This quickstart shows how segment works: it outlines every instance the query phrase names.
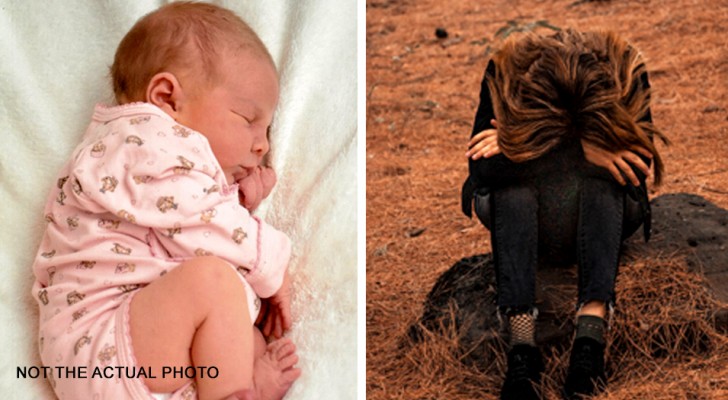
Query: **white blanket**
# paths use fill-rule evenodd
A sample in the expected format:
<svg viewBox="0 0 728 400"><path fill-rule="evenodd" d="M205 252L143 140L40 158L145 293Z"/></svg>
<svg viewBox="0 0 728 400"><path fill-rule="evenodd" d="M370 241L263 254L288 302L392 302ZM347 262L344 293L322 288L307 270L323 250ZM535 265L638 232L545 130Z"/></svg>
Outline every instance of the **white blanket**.
<svg viewBox="0 0 728 400"><path fill-rule="evenodd" d="M294 326L290 336L298 346L303 375L288 394L287 399L356 399L357 298L356 185L357 130L356 5L355 0L231 1L216 2L242 15L267 45L279 69L282 81L281 100L272 131L272 161L280 183L256 213L291 236L294 248L290 267L294 288ZM43 232L43 204L57 172L77 143L88 122L95 103L113 100L107 73L118 42L138 18L165 2L150 0L119 1L42 1L0 0L0 134L3 140L0 155L0 350L0 392L3 398L24 399L53 398L48 385L43 379L17 379L17 367L40 366L37 348L37 305L30 292L32 276L30 267Z"/></svg>

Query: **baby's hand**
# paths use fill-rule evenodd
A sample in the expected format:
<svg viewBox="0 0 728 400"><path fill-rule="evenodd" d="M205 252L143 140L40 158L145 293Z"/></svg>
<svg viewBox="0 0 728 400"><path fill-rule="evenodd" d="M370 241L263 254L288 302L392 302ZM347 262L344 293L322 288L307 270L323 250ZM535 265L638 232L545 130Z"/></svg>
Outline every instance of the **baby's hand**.
<svg viewBox="0 0 728 400"><path fill-rule="evenodd" d="M261 332L267 337L272 335L276 338L281 338L285 332L289 330L292 324L290 308L292 296L288 271L286 271L284 275L283 283L277 292L271 297L266 299L262 299L261 303L262 305L260 314L256 322L256 326L262 326Z"/></svg>
<svg viewBox="0 0 728 400"><path fill-rule="evenodd" d="M276 182L276 175L273 169L265 166L259 166L248 170L248 176L239 181L239 198L240 204L250 211L254 211L263 199L269 195Z"/></svg>
<svg viewBox="0 0 728 400"><path fill-rule="evenodd" d="M626 182L622 174L626 176L634 186L640 186L640 181L630 166L630 164L636 167L643 172L645 176L649 176L649 168L637 153L639 153L651 159L653 157L649 150L639 146L635 148L635 151L625 150L614 152L608 151L588 142L581 140L581 142L586 160L595 165L607 169L617 181L619 183L624 186Z"/></svg>
<svg viewBox="0 0 728 400"><path fill-rule="evenodd" d="M466 153L466 156L476 160L482 157L487 158L495 155L501 153L500 149L497 142L497 129L487 129L480 132L471 138L468 144L469 149ZM497 128L496 120L492 119L491 124Z"/></svg>

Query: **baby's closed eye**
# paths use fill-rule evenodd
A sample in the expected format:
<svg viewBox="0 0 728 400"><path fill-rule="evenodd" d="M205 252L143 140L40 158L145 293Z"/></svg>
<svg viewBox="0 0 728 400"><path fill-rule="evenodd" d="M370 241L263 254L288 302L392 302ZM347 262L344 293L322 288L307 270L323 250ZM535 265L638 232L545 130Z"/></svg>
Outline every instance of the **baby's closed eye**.
<svg viewBox="0 0 728 400"><path fill-rule="evenodd" d="M256 118L248 116L246 114L238 112L234 110L231 110L231 112L237 115L243 119L247 124L252 124L252 122Z"/></svg>

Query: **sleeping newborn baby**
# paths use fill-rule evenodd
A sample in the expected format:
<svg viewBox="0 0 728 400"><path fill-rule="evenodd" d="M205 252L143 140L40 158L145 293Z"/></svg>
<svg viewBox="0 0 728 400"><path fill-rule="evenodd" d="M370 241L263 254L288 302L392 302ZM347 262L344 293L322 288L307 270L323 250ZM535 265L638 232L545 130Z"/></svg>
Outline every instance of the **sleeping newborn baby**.
<svg viewBox="0 0 728 400"><path fill-rule="evenodd" d="M295 345L282 335L291 327L289 278L287 270L291 249L288 237L250 213L275 185L275 173L262 162L269 149L268 132L278 100L279 82L272 58L256 34L234 13L210 4L172 3L140 19L119 45L111 71L118 106L96 106L90 124L68 163L62 168L44 211L47 227L33 267L36 280L32 289L40 307L40 352L44 366L86 367L87 379L57 374L51 380L59 399L150 398L194 399L282 398L299 375ZM267 345L263 334L273 339Z"/></svg>

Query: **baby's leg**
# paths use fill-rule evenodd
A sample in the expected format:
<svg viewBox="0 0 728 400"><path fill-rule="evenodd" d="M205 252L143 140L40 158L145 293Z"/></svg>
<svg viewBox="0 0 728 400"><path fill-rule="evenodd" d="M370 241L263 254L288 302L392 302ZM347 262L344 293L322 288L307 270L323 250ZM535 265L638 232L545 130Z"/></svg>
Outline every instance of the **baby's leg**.
<svg viewBox="0 0 728 400"><path fill-rule="evenodd" d="M185 367L192 366L217 367L219 374L216 378L203 377L196 380L199 399L220 399L244 389L253 388L255 330L250 319L244 286L236 272L224 261L214 257L201 257L186 262L139 291L134 297L130 306L130 326L133 347L137 365L151 368L158 377L144 381L152 392L172 392L187 382L186 378L162 377L160 372L164 366ZM280 375L285 372L282 367L276 371Z"/></svg>

